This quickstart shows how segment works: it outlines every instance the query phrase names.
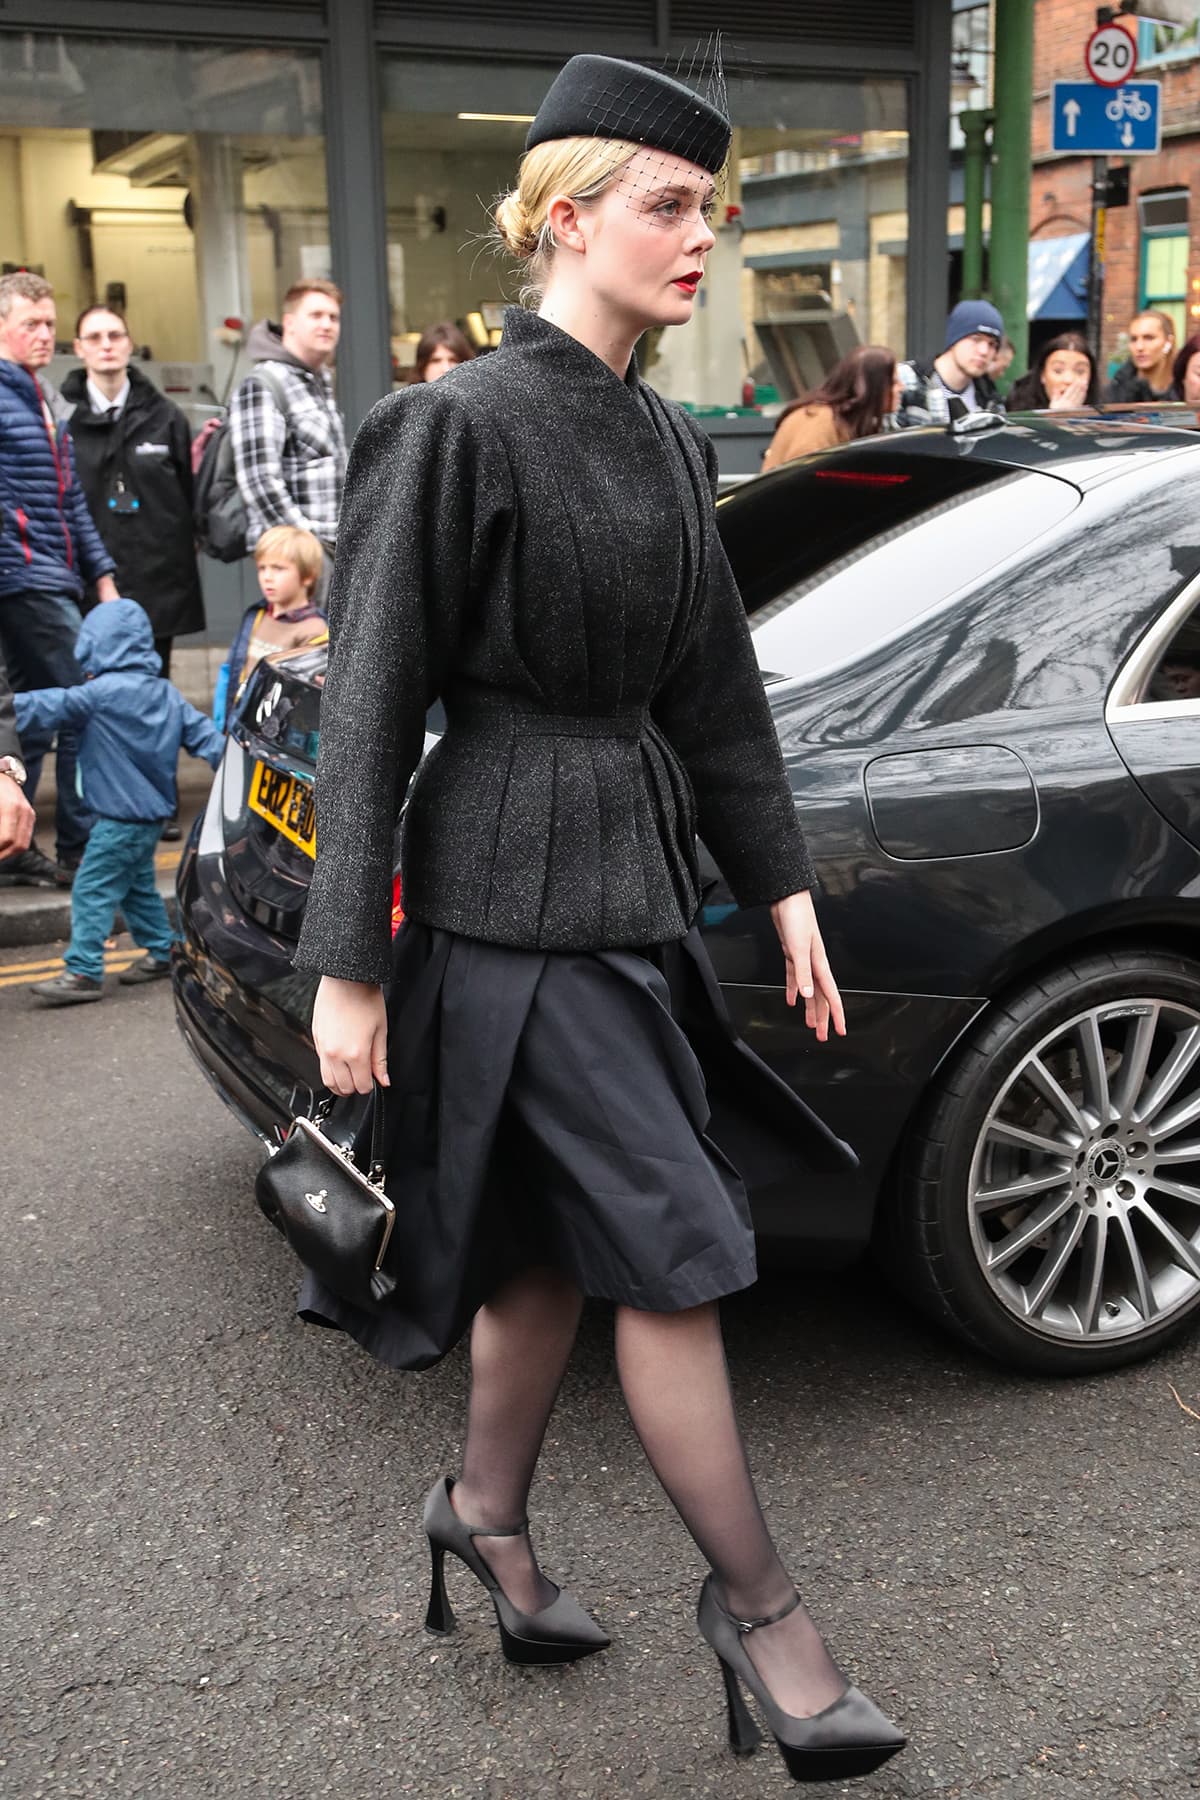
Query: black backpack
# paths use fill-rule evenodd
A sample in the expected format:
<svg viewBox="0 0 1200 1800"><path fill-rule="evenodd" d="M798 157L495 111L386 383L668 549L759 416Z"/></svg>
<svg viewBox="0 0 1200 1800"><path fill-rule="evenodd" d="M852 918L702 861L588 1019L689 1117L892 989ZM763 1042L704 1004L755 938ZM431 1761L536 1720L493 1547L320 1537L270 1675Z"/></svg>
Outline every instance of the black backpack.
<svg viewBox="0 0 1200 1800"><path fill-rule="evenodd" d="M213 428L208 428L194 480L193 520L198 548L206 555L226 563L238 562L249 553L247 542L248 518L244 501L237 484L234 451L226 408ZM280 380L264 366L258 365L252 373L267 387L282 414L287 414L287 399Z"/></svg>

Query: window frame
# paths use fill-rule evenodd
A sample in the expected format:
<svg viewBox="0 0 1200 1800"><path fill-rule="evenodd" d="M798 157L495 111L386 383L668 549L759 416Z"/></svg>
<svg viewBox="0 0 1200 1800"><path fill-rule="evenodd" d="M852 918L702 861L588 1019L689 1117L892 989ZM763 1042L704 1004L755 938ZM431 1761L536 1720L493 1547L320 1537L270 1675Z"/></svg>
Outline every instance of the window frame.
<svg viewBox="0 0 1200 1800"><path fill-rule="evenodd" d="M1190 25L1173 25L1164 21L1136 20L1138 70L1169 66L1200 56L1200 22L1195 21ZM1177 37L1157 51L1154 46L1154 33L1163 30L1175 33L1188 33L1187 41L1180 41Z"/></svg>
<svg viewBox="0 0 1200 1800"><path fill-rule="evenodd" d="M1105 725L1134 721L1200 716L1200 698L1172 700L1148 700L1140 698L1165 652L1180 627L1200 605L1200 573L1188 581L1125 659L1112 683L1105 705Z"/></svg>
<svg viewBox="0 0 1200 1800"><path fill-rule="evenodd" d="M1143 226L1140 235L1139 258L1139 305L1145 309L1155 308L1165 311L1173 307L1182 308L1182 321L1177 321L1180 339L1186 336L1186 312L1188 297L1187 259L1190 246L1189 226L1183 225ZM1147 284L1147 270L1150 244L1164 240L1176 240L1184 245L1184 270L1181 289L1177 292L1152 291Z"/></svg>

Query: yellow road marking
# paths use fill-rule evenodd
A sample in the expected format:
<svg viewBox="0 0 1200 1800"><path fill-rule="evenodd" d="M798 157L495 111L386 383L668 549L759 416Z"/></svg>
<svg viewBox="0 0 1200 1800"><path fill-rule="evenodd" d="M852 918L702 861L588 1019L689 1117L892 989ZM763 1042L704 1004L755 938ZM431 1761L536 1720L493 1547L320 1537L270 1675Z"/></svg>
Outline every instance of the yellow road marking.
<svg viewBox="0 0 1200 1800"><path fill-rule="evenodd" d="M0 991L21 986L33 986L42 981L50 978L46 973L40 976L34 975L12 978L0 978ZM131 966L134 959L131 958L128 963L106 965L106 973L117 973Z"/></svg>
<svg viewBox="0 0 1200 1800"><path fill-rule="evenodd" d="M41 963L13 964L0 966L0 988L34 984L56 973L64 966L61 957L49 962ZM145 953L139 949L110 953L105 959L105 972L118 972L129 967Z"/></svg>
<svg viewBox="0 0 1200 1800"><path fill-rule="evenodd" d="M62 964L63 952L51 958L19 961L0 965L0 977L22 971L53 969ZM131 945L126 947L116 946L106 948L104 954L106 962L111 958L119 958L136 953L136 946Z"/></svg>

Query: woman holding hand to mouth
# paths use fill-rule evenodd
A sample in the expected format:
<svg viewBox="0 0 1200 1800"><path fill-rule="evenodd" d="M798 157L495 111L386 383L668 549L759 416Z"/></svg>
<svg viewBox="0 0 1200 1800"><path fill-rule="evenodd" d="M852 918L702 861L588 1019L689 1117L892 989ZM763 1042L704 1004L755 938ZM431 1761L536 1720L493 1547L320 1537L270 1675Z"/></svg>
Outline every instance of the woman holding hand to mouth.
<svg viewBox="0 0 1200 1800"><path fill-rule="evenodd" d="M608 57L580 56L557 77L531 127L517 187L495 208L498 237L527 270L526 309L509 309L498 351L382 401L363 424L351 459L330 610L331 646L317 776L318 854L297 962L322 974L312 1021L324 1082L344 1096L393 1082L383 1106L397 1296L369 1312L306 1278L303 1315L345 1330L391 1368L427 1367L471 1329L472 1386L461 1476L436 1481L424 1511L433 1572L428 1628L453 1627L442 1570L450 1552L489 1592L507 1656L522 1662L570 1662L608 1645L603 1629L543 1575L526 1530L527 1498L585 1295L614 1303L619 1380L647 1457L709 1567L698 1622L723 1671L735 1749L758 1741L741 1693L752 1691L797 1780L843 1779L876 1768L905 1741L834 1664L769 1535L751 1480L730 1394L716 1301L755 1280L754 1241L733 1138L770 1157L800 1196L812 1167L842 1166L854 1156L735 1036L698 932L697 828L743 906L770 905L785 961L787 996L821 1043L846 1026L812 906L813 874L738 594L714 525L715 454L697 423L642 382L632 350L647 328L687 324L714 239L710 217L732 133L723 111L673 79ZM390 944L391 828L422 749L426 707L441 696L448 728L413 784L400 849L406 921Z"/></svg>

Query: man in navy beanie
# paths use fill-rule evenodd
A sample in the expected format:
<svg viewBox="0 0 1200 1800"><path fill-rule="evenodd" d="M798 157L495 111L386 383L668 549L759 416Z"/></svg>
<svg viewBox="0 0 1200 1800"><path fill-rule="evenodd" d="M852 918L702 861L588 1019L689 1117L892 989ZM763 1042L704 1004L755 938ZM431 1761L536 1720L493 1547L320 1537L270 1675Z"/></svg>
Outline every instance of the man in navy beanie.
<svg viewBox="0 0 1200 1800"><path fill-rule="evenodd" d="M1005 409L987 372L992 356L1005 335L1001 314L989 301L963 300L952 309L947 321L943 350L930 364L914 360L900 368L907 403L898 422L914 424L941 413L953 420L975 410L1003 413ZM931 392L936 401L939 389L945 400L945 410L927 403Z"/></svg>

